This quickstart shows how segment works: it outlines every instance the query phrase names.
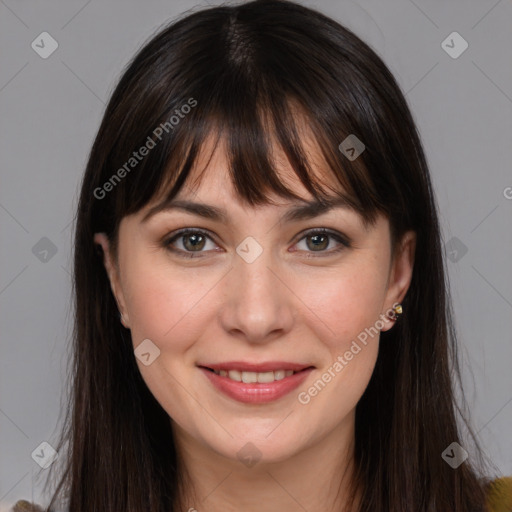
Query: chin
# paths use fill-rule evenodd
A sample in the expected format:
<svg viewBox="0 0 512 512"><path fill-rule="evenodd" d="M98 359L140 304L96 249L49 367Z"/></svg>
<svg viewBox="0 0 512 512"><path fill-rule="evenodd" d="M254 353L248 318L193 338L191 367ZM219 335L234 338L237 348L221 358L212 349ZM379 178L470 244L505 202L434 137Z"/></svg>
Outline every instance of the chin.
<svg viewBox="0 0 512 512"><path fill-rule="evenodd" d="M252 432L246 428L242 434L237 435L233 432L233 438L228 438L206 441L210 448L224 457L231 460L238 462L250 468L257 464L261 466L263 464L273 464L285 461L291 458L301 450L301 444L302 440L294 436L292 432L284 430L278 433L279 427L276 431L269 435L270 429L263 432L260 430Z"/></svg>

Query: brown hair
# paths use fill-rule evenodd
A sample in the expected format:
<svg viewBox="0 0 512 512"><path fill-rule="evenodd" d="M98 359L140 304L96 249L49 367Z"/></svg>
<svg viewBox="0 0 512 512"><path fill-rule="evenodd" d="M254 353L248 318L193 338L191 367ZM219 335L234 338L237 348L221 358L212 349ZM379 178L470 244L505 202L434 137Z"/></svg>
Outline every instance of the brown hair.
<svg viewBox="0 0 512 512"><path fill-rule="evenodd" d="M379 211L389 218L394 245L409 228L418 234L412 282L403 302L405 314L392 330L383 332L374 374L356 408L355 473L353 486L363 489L359 511L484 511L484 480L475 468L483 466L483 455L465 417L466 402L461 392L462 406L457 405L455 387L461 380L436 204L422 145L406 101L390 71L376 53L350 31L317 11L284 0L257 0L238 5L205 8L176 20L153 37L129 63L110 99L87 163L77 212L74 259L75 316L72 379L73 391L58 450L69 440L62 475L50 506L60 493L66 497L72 512L113 511L138 512L174 510L184 478L180 471L168 415L148 390L136 365L129 331L122 326L101 257L93 243L94 232L106 232L114 246L121 218L138 211L159 195L175 196L182 187L206 138L214 132L225 138L230 162L229 172L238 196L249 205L265 204L270 190L286 198L296 197L279 179L270 156L270 135L282 147L301 182L318 200L326 196L314 176L297 128L299 118L306 121L331 171L349 200L369 224ZM453 441L465 446L457 422L459 418L472 439L471 457L454 470L440 456ZM364 142L365 150L355 161L345 157L338 146L351 133ZM133 152L144 145L150 149L144 157L132 162Z"/></svg>

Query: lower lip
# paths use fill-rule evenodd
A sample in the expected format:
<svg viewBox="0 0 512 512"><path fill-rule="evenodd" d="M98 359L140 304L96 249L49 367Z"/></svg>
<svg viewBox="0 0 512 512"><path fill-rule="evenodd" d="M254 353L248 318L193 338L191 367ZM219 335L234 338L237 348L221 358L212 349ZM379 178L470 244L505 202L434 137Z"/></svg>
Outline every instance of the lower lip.
<svg viewBox="0 0 512 512"><path fill-rule="evenodd" d="M278 399L288 394L302 384L314 368L309 368L279 380L268 383L246 383L233 380L228 377L221 376L211 371L204 368L199 368L216 388L231 398L244 403L267 403Z"/></svg>

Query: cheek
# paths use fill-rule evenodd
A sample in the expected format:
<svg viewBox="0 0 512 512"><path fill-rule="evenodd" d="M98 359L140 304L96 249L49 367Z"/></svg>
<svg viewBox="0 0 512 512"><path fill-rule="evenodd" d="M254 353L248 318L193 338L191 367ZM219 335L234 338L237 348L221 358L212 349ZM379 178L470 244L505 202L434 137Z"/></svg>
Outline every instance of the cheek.
<svg viewBox="0 0 512 512"><path fill-rule="evenodd" d="M336 274L316 281L317 285L301 292L309 294L304 301L317 315L310 315L310 328L321 341L325 350L324 364L318 373L316 380L299 390L298 400L313 417L328 418L322 428L328 429L339 423L354 409L364 392L372 375L378 355L380 327L378 321L385 295L386 275L378 264L370 265L366 262L359 267L355 265L348 271L337 269Z"/></svg>
<svg viewBox="0 0 512 512"><path fill-rule="evenodd" d="M149 338L165 351L174 353L186 350L204 323L199 319L208 313L204 310L208 305L205 295L213 288L217 279L211 278L211 282L189 270L185 272L170 272L169 266L165 266L158 262L134 258L132 262L126 265L125 292L125 298L129 314L132 337L135 346L144 339Z"/></svg>
<svg viewBox="0 0 512 512"><path fill-rule="evenodd" d="M378 355L380 326L378 322L384 300L387 274L384 270L386 263L375 258L361 258L347 261L347 264L318 279L306 281L311 285L300 289L305 302L316 315L306 315L310 323L309 328L322 343L325 351L324 364L313 386L302 390L304 401L310 400L312 408L320 416L324 416L329 408L333 423L340 421L356 405L367 386L373 372ZM337 406L332 408L334 402Z"/></svg>
<svg viewBox="0 0 512 512"><path fill-rule="evenodd" d="M297 281L298 294L315 315L307 315L319 336L323 333L322 339L338 352L346 350L353 339L370 327L374 326L379 317L385 296L386 273L382 271L382 266L379 261L373 261L373 265L366 261L362 261L333 270L328 273L324 272L318 274L316 279L302 279Z"/></svg>
<svg viewBox="0 0 512 512"><path fill-rule="evenodd" d="M160 353L148 367L137 361L140 372L149 389L168 414L181 424L187 424L190 420L187 415L190 408L190 395L185 386L190 378L190 368L194 361L192 355L188 357L189 351L204 328L208 305L206 293L218 279L209 283L201 280L199 276L192 276L190 272L170 272L169 265L165 268L158 262L140 259L131 261L126 267L124 292L130 320L131 337L134 349L144 340L149 339L159 348ZM200 423L200 417L191 424Z"/></svg>

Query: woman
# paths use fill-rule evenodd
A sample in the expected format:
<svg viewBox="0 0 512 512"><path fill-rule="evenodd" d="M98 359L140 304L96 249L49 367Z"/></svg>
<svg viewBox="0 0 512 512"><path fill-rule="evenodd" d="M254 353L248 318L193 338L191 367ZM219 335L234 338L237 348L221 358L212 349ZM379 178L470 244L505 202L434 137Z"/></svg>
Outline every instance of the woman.
<svg viewBox="0 0 512 512"><path fill-rule="evenodd" d="M70 511L298 511L491 511L483 456L472 433L470 448L460 435L454 389L460 378L435 198L422 146L410 112L394 78L379 57L349 30L314 10L281 0L259 0L235 6L202 9L171 24L146 44L126 69L107 107L87 164L77 215L74 276L76 307L73 396L61 443L70 442L67 462L48 511L62 494Z"/></svg>

